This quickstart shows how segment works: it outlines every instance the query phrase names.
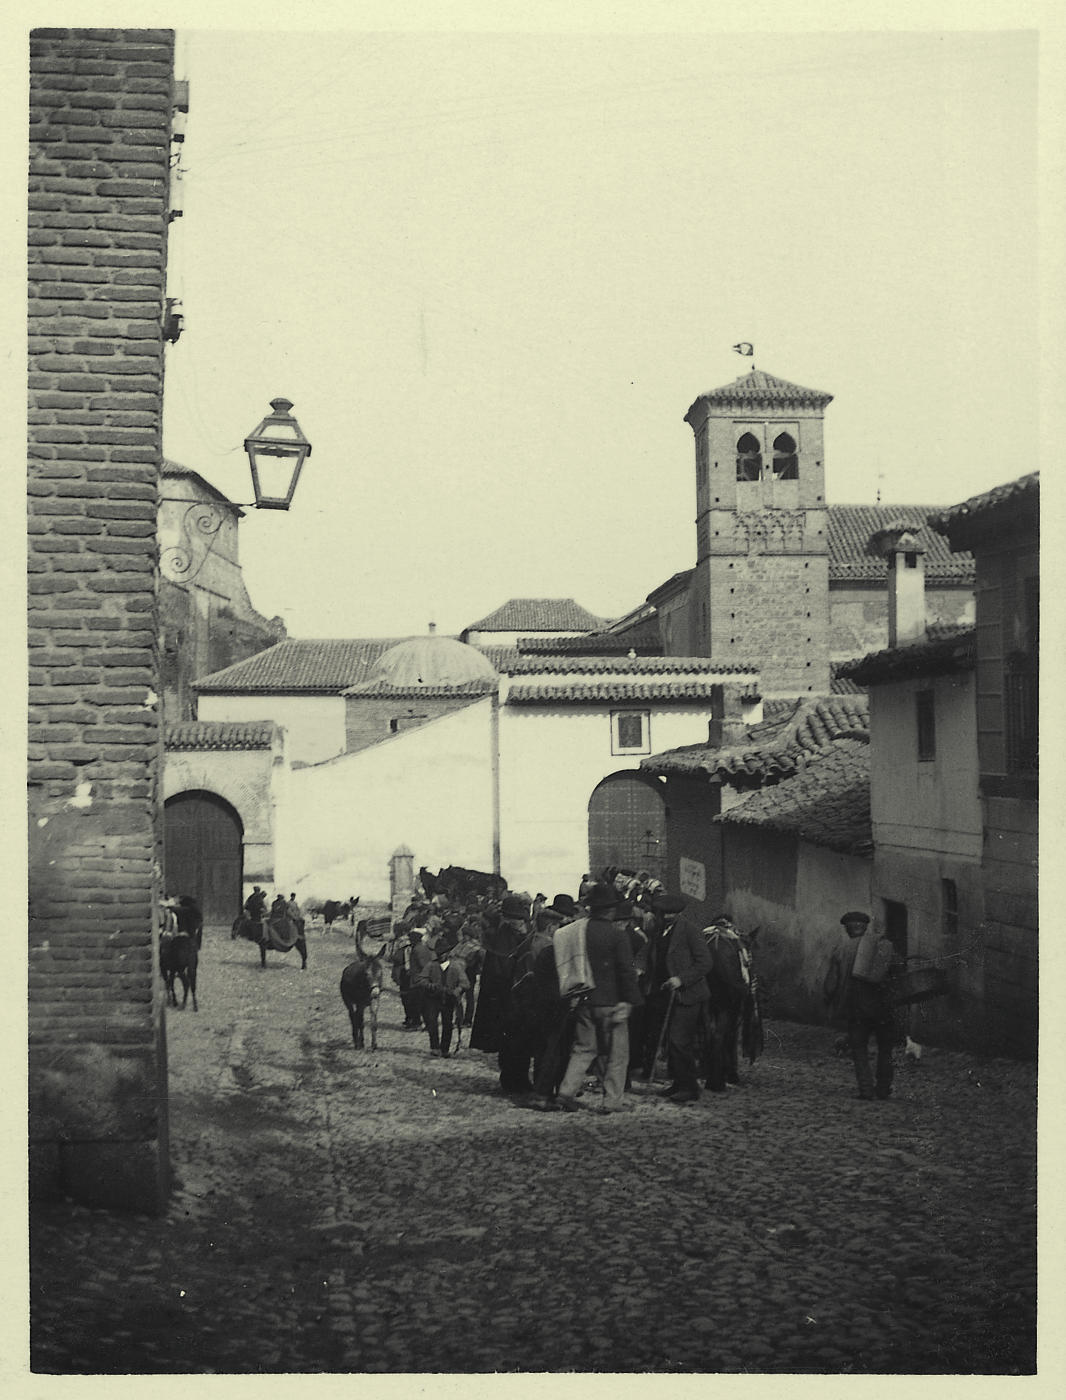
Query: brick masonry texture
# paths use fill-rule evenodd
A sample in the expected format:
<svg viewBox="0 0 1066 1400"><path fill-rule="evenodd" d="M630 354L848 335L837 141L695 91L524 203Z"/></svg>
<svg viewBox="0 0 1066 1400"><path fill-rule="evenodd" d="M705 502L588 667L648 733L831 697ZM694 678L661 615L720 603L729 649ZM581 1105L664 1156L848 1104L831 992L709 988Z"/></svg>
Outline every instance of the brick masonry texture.
<svg viewBox="0 0 1066 1400"><path fill-rule="evenodd" d="M30 385L28 439L30 949L31 1143L48 1164L51 1189L78 1190L85 1198L150 1210L160 1208L166 1178L165 1055L156 978L153 917L160 849L160 730L156 600L156 482L162 459L163 314L174 40L170 30L55 29L31 34L28 260Z"/></svg>

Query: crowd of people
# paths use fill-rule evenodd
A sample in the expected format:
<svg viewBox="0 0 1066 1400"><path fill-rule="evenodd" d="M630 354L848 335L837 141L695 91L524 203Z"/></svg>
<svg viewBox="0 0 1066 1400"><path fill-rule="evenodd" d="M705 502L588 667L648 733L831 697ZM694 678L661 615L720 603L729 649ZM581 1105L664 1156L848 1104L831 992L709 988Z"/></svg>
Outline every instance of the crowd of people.
<svg viewBox="0 0 1066 1400"><path fill-rule="evenodd" d="M522 1106L544 1111L575 1111L587 1085L595 1084L600 1113L627 1112L624 1096L636 1079L653 1080L657 1060L665 1050L668 1082L658 1092L677 1106L697 1101L704 1086L721 1092L737 1080L737 1038L752 1061L762 1049L758 988L747 941L723 914L707 930L683 917L687 902L647 877L608 870L600 880L583 879L577 896L505 893L500 901L479 893L460 898L439 893L413 901L396 924L387 954L403 1006L405 1030L426 1032L431 1053L447 1059L468 1028L470 1048L496 1055L500 1089Z"/></svg>
<svg viewBox="0 0 1066 1400"><path fill-rule="evenodd" d="M460 1046L464 1029L471 1047L497 1056L500 1089L523 1106L545 1111L575 1111L588 1083L597 1086L600 1113L625 1112L634 1079L651 1080L664 1050L668 1082L659 1092L677 1106L697 1101L702 1087L719 1093L738 1081L738 1045L752 1063L763 1049L762 1017L751 935L744 936L724 914L702 929L683 915L688 903L648 875L608 869L598 880L585 875L576 896L486 892L437 890L411 902L395 925L387 918L360 921L356 929L360 961L368 967L372 996L378 996L387 967L400 994L406 1031L427 1033L431 1054L447 1059ZM895 947L864 911L851 911L840 918L846 937L833 953L823 989L828 1021L843 1030L836 1047L852 1057L860 1099L887 1099L892 1093L895 1048L906 1041L906 1016L889 991L905 966ZM307 967L306 920L294 893L269 896L257 885L244 904L245 934L265 949L296 950ZM199 948L203 921L191 897L164 899L161 912L164 933L189 932ZM871 1038L877 1047L873 1068L868 1057Z"/></svg>

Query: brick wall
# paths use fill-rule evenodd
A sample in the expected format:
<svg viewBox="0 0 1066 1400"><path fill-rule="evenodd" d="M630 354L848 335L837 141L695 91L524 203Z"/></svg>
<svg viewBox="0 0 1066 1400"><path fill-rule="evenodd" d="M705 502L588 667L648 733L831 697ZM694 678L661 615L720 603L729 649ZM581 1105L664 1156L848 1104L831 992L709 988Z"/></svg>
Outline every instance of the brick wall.
<svg viewBox="0 0 1066 1400"><path fill-rule="evenodd" d="M752 554L712 558L696 569L695 581L706 577L710 600L711 656L723 662L753 660L760 666L760 690L763 696L829 694L829 621L827 561L824 555Z"/></svg>
<svg viewBox="0 0 1066 1400"><path fill-rule="evenodd" d="M433 696L429 697L407 698L349 697L346 702L346 748L350 753L361 750L385 740L392 732L401 733L447 715L476 702L480 697L461 696L457 697ZM397 727L393 732L389 726L394 720Z"/></svg>
<svg viewBox="0 0 1066 1400"><path fill-rule="evenodd" d="M160 465L163 364L161 325L166 251L173 33L165 30L71 30L35 30L30 40L28 557L30 902L29 985L31 1188L38 1193L61 1190L90 1201L148 1211L161 1209L167 1189L165 1046L155 965L154 914L159 863L160 688L156 620L156 503Z"/></svg>

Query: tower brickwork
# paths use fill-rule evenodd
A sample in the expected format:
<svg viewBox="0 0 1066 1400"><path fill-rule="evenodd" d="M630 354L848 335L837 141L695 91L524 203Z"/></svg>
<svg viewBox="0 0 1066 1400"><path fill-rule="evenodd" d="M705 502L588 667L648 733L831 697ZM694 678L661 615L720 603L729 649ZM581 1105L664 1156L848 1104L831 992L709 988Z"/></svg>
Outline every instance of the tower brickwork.
<svg viewBox="0 0 1066 1400"><path fill-rule="evenodd" d="M695 437L697 555L690 590L689 621L692 652L724 662L757 662L764 697L830 692L829 641L828 530L825 491L823 417L831 396L754 370L732 384L699 397L685 415Z"/></svg>

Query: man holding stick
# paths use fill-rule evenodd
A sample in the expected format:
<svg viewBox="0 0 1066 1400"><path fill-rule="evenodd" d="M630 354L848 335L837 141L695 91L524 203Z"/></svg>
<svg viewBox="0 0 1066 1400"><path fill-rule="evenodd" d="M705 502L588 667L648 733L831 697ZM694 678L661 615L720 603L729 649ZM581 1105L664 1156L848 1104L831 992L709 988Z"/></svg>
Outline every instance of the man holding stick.
<svg viewBox="0 0 1066 1400"><path fill-rule="evenodd" d="M710 993L707 978L712 966L712 957L698 927L680 916L688 902L681 897L662 894L651 901L657 925L649 952L650 987L648 1003L649 1030L660 1043L664 1028L667 1041L667 1060L670 1082L660 1095L668 1101L679 1105L695 1102L699 1097L697 1042L701 1008L709 999ZM654 1064L646 1064L649 1080L654 1076Z"/></svg>

